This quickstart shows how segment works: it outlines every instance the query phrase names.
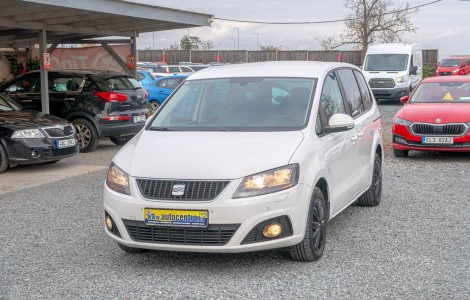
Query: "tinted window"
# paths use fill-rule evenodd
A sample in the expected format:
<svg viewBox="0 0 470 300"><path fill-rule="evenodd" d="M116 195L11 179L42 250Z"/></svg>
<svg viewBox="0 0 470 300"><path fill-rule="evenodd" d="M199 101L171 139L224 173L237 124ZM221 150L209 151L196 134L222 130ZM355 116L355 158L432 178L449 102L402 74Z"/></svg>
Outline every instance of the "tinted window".
<svg viewBox="0 0 470 300"><path fill-rule="evenodd" d="M14 93L31 93L37 91L41 90L40 89L39 79L36 77L32 78L27 78L16 82L9 86L5 89L5 92Z"/></svg>
<svg viewBox="0 0 470 300"><path fill-rule="evenodd" d="M346 99L346 103L350 112L352 117L359 115L364 111L363 107L361 94L354 75L352 69L343 69L338 71L339 76L341 80L344 90Z"/></svg>
<svg viewBox="0 0 470 300"><path fill-rule="evenodd" d="M332 115L336 113L345 113L345 109L343 100L338 81L334 72L331 72L326 78L324 83L320 101L320 112L323 116L326 123L327 124Z"/></svg>
<svg viewBox="0 0 470 300"><path fill-rule="evenodd" d="M365 111L369 109L372 105L371 95L365 80L362 74L363 73L357 72L359 71L353 70L354 74L356 78L362 97L364 108Z"/></svg>
<svg viewBox="0 0 470 300"><path fill-rule="evenodd" d="M124 76L116 76L118 77L114 77L106 79L105 81L108 86L111 90L133 90L137 89L142 88L138 82L138 81L133 78L128 77Z"/></svg>

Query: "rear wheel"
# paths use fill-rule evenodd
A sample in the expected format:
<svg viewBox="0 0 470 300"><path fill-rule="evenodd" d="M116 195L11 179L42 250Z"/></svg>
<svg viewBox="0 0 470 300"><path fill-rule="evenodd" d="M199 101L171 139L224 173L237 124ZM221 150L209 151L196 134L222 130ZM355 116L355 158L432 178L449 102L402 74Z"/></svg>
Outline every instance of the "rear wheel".
<svg viewBox="0 0 470 300"><path fill-rule="evenodd" d="M154 100L152 101L150 101L151 107L153 111L154 112L158 110L158 109L161 105L158 101Z"/></svg>
<svg viewBox="0 0 470 300"><path fill-rule="evenodd" d="M393 149L393 153L395 157L408 157L409 151L407 150L403 150Z"/></svg>
<svg viewBox="0 0 470 300"><path fill-rule="evenodd" d="M8 167L8 158L5 150L3 146L0 143L0 173L4 172Z"/></svg>
<svg viewBox="0 0 470 300"><path fill-rule="evenodd" d="M322 191L316 186L311 197L304 239L302 242L289 248L289 252L291 259L297 261L310 262L318 260L322 255L324 250L326 238L326 232L327 212L324 197Z"/></svg>
<svg viewBox="0 0 470 300"><path fill-rule="evenodd" d="M80 151L84 153L93 151L98 146L99 138L96 130L93 124L89 121L85 119L81 118L72 121L79 135Z"/></svg>
<svg viewBox="0 0 470 300"><path fill-rule="evenodd" d="M377 153L375 155L373 170L372 181L371 185L367 191L358 198L357 204L361 206L366 206L371 207L376 206L380 203L381 199L382 185L382 172L381 159Z"/></svg>
<svg viewBox="0 0 470 300"><path fill-rule="evenodd" d="M124 145L130 140L133 138L133 135L128 135L128 136L110 137L110 140L116 145L120 146Z"/></svg>
<svg viewBox="0 0 470 300"><path fill-rule="evenodd" d="M146 252L146 250L144 249L135 248L126 246L122 244L118 243L117 244L121 250L128 253L135 254Z"/></svg>

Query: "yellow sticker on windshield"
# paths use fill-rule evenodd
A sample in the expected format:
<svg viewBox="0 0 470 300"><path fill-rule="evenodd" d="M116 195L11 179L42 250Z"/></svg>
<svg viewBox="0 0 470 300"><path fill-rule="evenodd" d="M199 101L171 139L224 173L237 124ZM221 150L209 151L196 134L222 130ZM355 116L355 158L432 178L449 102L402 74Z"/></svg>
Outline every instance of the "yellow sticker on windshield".
<svg viewBox="0 0 470 300"><path fill-rule="evenodd" d="M453 101L452 94L451 96L450 92L447 92L443 99L441 100Z"/></svg>

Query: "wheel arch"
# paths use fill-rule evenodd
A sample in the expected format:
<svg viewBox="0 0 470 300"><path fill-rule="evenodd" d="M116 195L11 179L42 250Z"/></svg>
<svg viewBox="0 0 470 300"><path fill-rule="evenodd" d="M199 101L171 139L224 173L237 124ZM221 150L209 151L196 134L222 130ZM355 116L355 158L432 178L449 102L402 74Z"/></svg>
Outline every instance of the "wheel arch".
<svg viewBox="0 0 470 300"><path fill-rule="evenodd" d="M102 133L101 129L96 120L96 119L85 113L78 112L74 112L67 115L64 118L71 122L77 119L81 119L82 118L87 120L91 122L93 125L100 138L102 137Z"/></svg>
<svg viewBox="0 0 470 300"><path fill-rule="evenodd" d="M326 207L327 211L327 220L329 220L330 214L330 205L329 188L328 184L325 178L323 177L319 179L316 184L315 187L317 187L321 190L324 197Z"/></svg>

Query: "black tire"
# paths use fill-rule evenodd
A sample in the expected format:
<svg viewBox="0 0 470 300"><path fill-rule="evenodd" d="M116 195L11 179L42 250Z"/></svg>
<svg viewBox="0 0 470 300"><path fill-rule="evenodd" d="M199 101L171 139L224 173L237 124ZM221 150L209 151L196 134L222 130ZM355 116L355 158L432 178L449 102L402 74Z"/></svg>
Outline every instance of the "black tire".
<svg viewBox="0 0 470 300"><path fill-rule="evenodd" d="M382 170L381 159L376 152L375 156L373 168L373 172L371 185L367 191L358 198L357 203L359 206L363 206L370 207L376 206L380 203L381 199L382 189Z"/></svg>
<svg viewBox="0 0 470 300"><path fill-rule="evenodd" d="M3 146L3 145L0 144L0 173L4 172L8 167L9 166L8 159L6 152Z"/></svg>
<svg viewBox="0 0 470 300"><path fill-rule="evenodd" d="M146 249L142 249L130 247L124 245L119 243L117 243L120 249L127 253L133 254L137 254L141 253L146 252Z"/></svg>
<svg viewBox="0 0 470 300"><path fill-rule="evenodd" d="M57 160L50 161L43 163L46 164L54 164L60 161L59 159Z"/></svg>
<svg viewBox="0 0 470 300"><path fill-rule="evenodd" d="M407 150L403 150L393 149L393 153L395 157L408 157L409 151Z"/></svg>
<svg viewBox="0 0 470 300"><path fill-rule="evenodd" d="M153 112L156 112L159 108L161 105L158 101L154 100L153 100L149 102L151 103L150 104Z"/></svg>
<svg viewBox="0 0 470 300"><path fill-rule="evenodd" d="M95 150L98 145L99 139L96 129L92 123L86 119L80 118L81 119L76 119L72 121L79 135L80 152L86 153Z"/></svg>
<svg viewBox="0 0 470 300"><path fill-rule="evenodd" d="M110 137L110 140L116 145L120 146L124 145L135 136L133 135L128 135L128 136Z"/></svg>
<svg viewBox="0 0 470 300"><path fill-rule="evenodd" d="M316 186L311 197L309 210L307 219L307 223L304 238L302 242L289 248L289 253L292 260L306 262L318 261L322 255L324 250L326 238L326 232L327 212L324 197L322 191Z"/></svg>

